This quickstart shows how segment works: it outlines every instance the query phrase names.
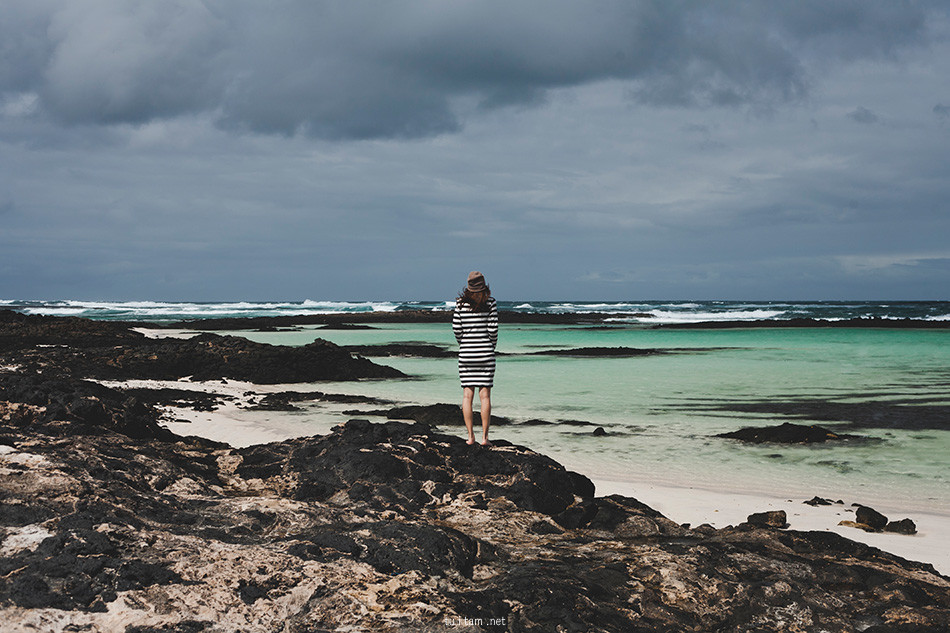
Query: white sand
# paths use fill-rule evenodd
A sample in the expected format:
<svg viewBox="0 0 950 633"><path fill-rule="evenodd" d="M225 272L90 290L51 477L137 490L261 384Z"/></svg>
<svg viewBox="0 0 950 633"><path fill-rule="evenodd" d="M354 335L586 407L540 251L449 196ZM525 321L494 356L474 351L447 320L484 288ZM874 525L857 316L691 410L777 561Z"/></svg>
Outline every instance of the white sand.
<svg viewBox="0 0 950 633"><path fill-rule="evenodd" d="M844 499L845 504L813 507L803 503L804 498L778 497L743 491L718 491L695 487L680 487L649 482L619 482L594 479L597 496L618 494L634 498L657 510L672 520L697 526L706 522L717 528L741 523L752 513L784 509L791 529L806 531L831 531L853 540L862 542L908 559L932 564L940 573L950 575L950 516L904 511L899 506L876 503L870 505L892 520L911 518L917 526L918 534L868 533L856 528L837 525L841 520L854 520L854 510L850 504L860 499ZM353 405L321 405L326 414L246 411L243 407L263 394L292 390L314 390L310 385L262 385L237 381L214 381L200 382L184 379L177 381L142 380L100 382L115 387L175 388L229 395L233 398L213 412L201 412L186 408L162 407L169 416L183 421L167 421L162 424L178 435L194 435L240 447L329 432L343 417L339 410Z"/></svg>
<svg viewBox="0 0 950 633"><path fill-rule="evenodd" d="M241 420L234 404L228 404L212 412L198 411L169 407L161 407L174 414L176 421L166 421L161 424L178 435L187 436L192 435L226 443L236 448L281 441L290 438L316 434L316 432L285 433L280 430L252 420Z"/></svg>
<svg viewBox="0 0 950 633"><path fill-rule="evenodd" d="M733 492L664 486L643 482L620 482L595 480L596 494L602 496L617 494L635 498L679 523L690 523L693 527L706 523L719 528L744 522L749 514L774 510L785 510L790 529L805 531L831 531L850 539L868 544L910 560L931 563L941 574L950 575L950 516L931 514L914 513L909 516L898 509L877 504L873 507L893 521L909 517L915 522L918 532L915 536L890 533L869 533L856 528L837 525L842 520L854 521L854 510L847 499L845 505L813 506L803 504L804 499L771 498L766 496Z"/></svg>
<svg viewBox="0 0 950 633"><path fill-rule="evenodd" d="M145 388L156 389L167 388L214 393L229 397L214 411L197 411L188 407L158 406L167 416L160 424L177 434L184 436L194 435L240 447L279 441L291 438L329 433L331 427L340 422L339 411L355 405L321 403L321 407L327 411L323 416L310 413L298 414L282 411L249 411L244 408L266 394L287 391L321 391L314 386L306 384L285 384L263 385L233 380L223 381L192 381L187 378L179 380L153 380L97 381L107 386L117 388Z"/></svg>

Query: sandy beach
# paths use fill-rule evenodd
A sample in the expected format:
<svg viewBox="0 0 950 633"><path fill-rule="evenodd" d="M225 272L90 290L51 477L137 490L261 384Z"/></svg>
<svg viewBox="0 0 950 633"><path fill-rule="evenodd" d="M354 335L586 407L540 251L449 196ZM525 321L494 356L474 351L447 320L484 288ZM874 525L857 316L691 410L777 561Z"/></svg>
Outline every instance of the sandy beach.
<svg viewBox="0 0 950 633"><path fill-rule="evenodd" d="M675 486L644 481L618 481L594 479L597 496L621 495L634 498L648 505L674 521L695 526L707 523L717 528L742 523L752 513L774 510L785 510L790 529L805 531L830 531L852 540L862 542L910 560L931 563L939 573L950 575L950 516L915 512L909 514L899 509L899 502L892 505L875 504L875 509L894 520L910 517L917 526L917 534L871 533L852 527L839 525L841 521L854 521L854 510L849 499L843 503L817 507L804 504L805 499L766 495L745 490L712 490L701 487ZM314 423L306 417L272 415L265 422L248 418L242 408L258 394L275 393L288 389L292 385L261 385L237 381L221 382L137 380L103 383L113 387L179 388L218 393L231 397L223 406L211 412L175 407L163 407L174 420L164 423L168 429L180 435L194 435L243 447L314 434Z"/></svg>
<svg viewBox="0 0 950 633"><path fill-rule="evenodd" d="M915 513L910 517L917 526L917 534L869 533L856 528L838 525L840 521L854 520L854 509L847 504L812 507L801 500L745 493L740 491L713 491L700 488L687 488L658 485L647 482L623 482L594 480L598 496L617 494L635 498L655 509L674 521L695 526L706 523L718 528L741 523L752 513L779 510L785 510L790 529L804 531L830 531L850 539L868 544L910 560L931 563L941 574L950 575L950 516ZM874 508L893 519L905 518L901 511L885 506L878 506Z"/></svg>

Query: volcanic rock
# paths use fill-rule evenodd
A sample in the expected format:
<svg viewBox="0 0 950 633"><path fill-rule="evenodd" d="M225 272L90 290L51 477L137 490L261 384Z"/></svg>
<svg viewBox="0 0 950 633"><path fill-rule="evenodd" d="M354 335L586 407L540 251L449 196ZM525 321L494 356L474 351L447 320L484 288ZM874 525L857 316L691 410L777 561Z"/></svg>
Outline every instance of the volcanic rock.
<svg viewBox="0 0 950 633"><path fill-rule="evenodd" d="M746 427L736 431L718 434L713 437L735 439L749 443L783 443L787 444L810 443L819 443L834 440L855 439L859 436L837 433L816 425L802 425L790 423L783 423L777 426L763 427Z"/></svg>
<svg viewBox="0 0 950 633"><path fill-rule="evenodd" d="M473 621L465 630L554 631L810 630L851 631L856 621L883 630L899 630L912 620L915 631L945 631L950 624L950 581L925 564L914 563L830 533L782 531L748 525L718 530L706 525L690 531L630 497L594 497L591 481L528 449L499 441L494 448L467 445L461 437L441 435L425 424L348 422L330 434L238 449L187 439L134 439L103 426L85 424L85 434L74 434L74 424L25 426L0 421L0 535L0 618L8 630L305 632L322 630L455 631L454 623Z"/></svg>
<svg viewBox="0 0 950 633"><path fill-rule="evenodd" d="M802 503L815 507L820 506L824 506L836 504L842 505L844 503L841 501L832 501L831 499L823 498L816 496L811 499L805 501Z"/></svg>
<svg viewBox="0 0 950 633"><path fill-rule="evenodd" d="M521 425L530 426L540 426L557 424L561 425L576 426L595 426L594 422L572 419L560 419L553 421L533 418L520 422Z"/></svg>
<svg viewBox="0 0 950 633"><path fill-rule="evenodd" d="M138 379L158 379L173 380L191 376L193 380L235 379L263 384L402 377L403 373L352 354L329 342L319 339L305 346L295 347L270 345L254 342L240 337L202 334L189 339L143 339L117 346L105 347L48 347L34 348L7 355L7 359L27 371L41 371L111 380Z"/></svg>
<svg viewBox="0 0 950 633"><path fill-rule="evenodd" d="M750 525L764 527L784 528L788 526L786 512L782 510L768 511L760 513L754 513L749 515L746 522Z"/></svg>
<svg viewBox="0 0 950 633"><path fill-rule="evenodd" d="M58 317L38 315L28 315L3 308L0 312L0 353L24 349L31 349L38 345L52 346L67 345L74 347L103 347L135 343L145 340L144 335L129 328L134 324L103 321L96 321L75 317Z"/></svg>
<svg viewBox="0 0 950 633"><path fill-rule="evenodd" d="M77 434L98 433L107 430L138 439L154 438L170 440L178 437L159 425L159 412L135 396L90 381L67 378L55 378L44 375L13 373L0 373L0 416L5 409L7 422L34 431Z"/></svg>
<svg viewBox="0 0 950 633"><path fill-rule="evenodd" d="M917 534L917 529L914 521L908 518L897 521L889 521L882 531L909 535Z"/></svg>
<svg viewBox="0 0 950 633"><path fill-rule="evenodd" d="M412 420L433 426L455 427L464 425L464 422L460 405L444 403L430 405L411 405L396 407L387 410L367 411L362 413L363 415L378 416L385 416L391 420ZM492 415L491 420L492 425L506 425L512 423L508 417ZM480 426L480 418L475 421ZM475 417L478 418L478 411L475 411Z"/></svg>
<svg viewBox="0 0 950 633"><path fill-rule="evenodd" d="M875 530L882 530L888 523L887 517L873 509L862 505L857 505L855 512L855 518L856 522L866 525Z"/></svg>
<svg viewBox="0 0 950 633"><path fill-rule="evenodd" d="M213 411L220 407L223 401L234 399L230 396L194 390L163 387L159 388L135 387L122 389L123 392L149 404L160 404L170 406L193 409L197 411Z"/></svg>
<svg viewBox="0 0 950 633"><path fill-rule="evenodd" d="M640 348L619 347L592 347L546 350L531 352L528 355L559 356L586 357L634 357L660 355L669 353L674 350L662 349Z"/></svg>

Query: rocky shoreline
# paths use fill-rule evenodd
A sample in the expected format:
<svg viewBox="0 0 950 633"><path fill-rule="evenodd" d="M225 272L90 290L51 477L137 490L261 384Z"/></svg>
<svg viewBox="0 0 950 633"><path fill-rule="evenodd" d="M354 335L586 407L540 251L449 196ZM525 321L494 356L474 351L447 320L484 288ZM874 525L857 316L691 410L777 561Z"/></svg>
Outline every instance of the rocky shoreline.
<svg viewBox="0 0 950 633"><path fill-rule="evenodd" d="M629 496L596 497L592 482L528 448L503 442L490 449L469 445L424 423L347 421L328 434L240 448L168 432L155 401L194 397L196 406L214 406L189 393L152 393L107 387L86 379L91 376L177 375L192 361L226 381L261 359L306 369L340 377L381 367L347 352L286 358L267 346L232 346L218 337L171 348L145 342L121 326L78 321L40 321L0 320L0 617L9 631L365 631L941 631L950 630L950 580L932 568L829 533L788 531L777 517L757 517L728 528L679 525ZM286 393L265 406L285 406L306 395ZM218 351L209 354L200 347L208 341Z"/></svg>
<svg viewBox="0 0 950 633"><path fill-rule="evenodd" d="M111 380L154 378L159 379L177 379L187 377L197 380L226 379L243 380L260 384L297 383L318 381L406 377L396 369L380 365L319 338L307 345L294 347L261 344L239 337L205 333L186 339L150 338L119 322L96 322L74 317L50 317L28 316L10 311L0 311L0 361L25 373L39 373Z"/></svg>

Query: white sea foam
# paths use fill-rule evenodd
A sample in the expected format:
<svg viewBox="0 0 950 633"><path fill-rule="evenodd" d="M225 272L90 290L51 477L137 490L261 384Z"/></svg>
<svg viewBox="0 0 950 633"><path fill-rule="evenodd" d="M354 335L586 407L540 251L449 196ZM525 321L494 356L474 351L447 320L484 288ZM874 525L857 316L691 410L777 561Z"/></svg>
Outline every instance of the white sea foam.
<svg viewBox="0 0 950 633"><path fill-rule="evenodd" d="M649 306L645 304L621 303L569 303L565 302L552 305L550 309L556 311L574 313L611 312L626 312L642 310Z"/></svg>
<svg viewBox="0 0 950 633"><path fill-rule="evenodd" d="M652 323L675 323L698 322L727 321L737 321L771 319L783 315L784 311L757 309L759 310L743 310L716 312L677 312L662 310L649 310L650 318L644 317L643 320Z"/></svg>
<svg viewBox="0 0 950 633"><path fill-rule="evenodd" d="M66 308L44 307L42 308L26 308L22 311L27 314L36 315L61 316L68 316L79 315L88 311L83 308Z"/></svg>
<svg viewBox="0 0 950 633"><path fill-rule="evenodd" d="M303 302L302 307L312 311L342 312L363 311L371 311L388 312L395 311L399 304L391 302L372 302L320 301L307 300Z"/></svg>
<svg viewBox="0 0 950 633"><path fill-rule="evenodd" d="M301 302L249 302L245 301L212 303L143 301L129 301L121 302L66 300L49 302L28 302L4 301L4 305L27 304L21 307L22 311L28 314L59 316L83 316L113 318L195 318L205 317L278 315L287 316L332 313L361 312L369 311L380 312L394 312L400 304L392 302L305 301Z"/></svg>

